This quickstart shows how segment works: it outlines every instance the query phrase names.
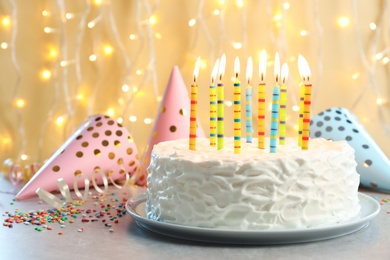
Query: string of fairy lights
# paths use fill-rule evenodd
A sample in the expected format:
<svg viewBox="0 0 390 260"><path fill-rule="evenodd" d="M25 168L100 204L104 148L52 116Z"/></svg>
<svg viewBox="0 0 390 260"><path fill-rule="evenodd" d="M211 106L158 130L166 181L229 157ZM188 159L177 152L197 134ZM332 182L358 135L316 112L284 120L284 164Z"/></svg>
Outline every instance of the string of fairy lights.
<svg viewBox="0 0 390 260"><path fill-rule="evenodd" d="M166 82L160 82L157 72L162 63L157 64L156 49L163 48L165 35L160 32L164 22L159 19L161 7L165 2L147 0L133 1L129 13L135 23L130 31L121 30L113 8L114 2L107 0L86 0L78 13L68 9L66 0L59 0L45 3L40 15L46 25L41 29L48 37L49 50L41 55L48 58L47 67L41 69L38 76L43 83L51 82L53 90L53 98L45 122L40 123L37 152L39 161L43 161L42 154L48 127L55 125L61 130L59 134L64 141L80 122L75 119L76 109L82 102L86 114L105 113L131 129L132 124L144 125L145 129L150 129L153 120L154 110L147 116L140 116L132 103L143 93L154 96L155 107L161 101L163 89ZM245 58L257 55L250 48L249 39L252 32L248 29L248 11L256 5L254 1L234 0L219 0L211 3L202 0L197 2L195 10L183 26L190 30L192 37L187 52L182 54L186 61L180 67L192 67L195 59L199 54L198 44L201 40L208 47L201 61L201 68L207 75L220 54L228 49L239 50ZM352 111L360 105L363 97L367 91L374 91L377 110L383 130L390 139L390 123L385 115L389 102L379 85L384 83L376 81L376 75L381 66L387 70L390 59L390 37L388 33L390 24L385 18L390 12L388 4L385 0L377 19L367 24L372 32L367 48L363 42L358 8L359 0L352 0L352 15L336 17L339 29L353 27L363 70L354 72L351 77L359 92L351 108ZM16 42L20 33L18 13L24 3L10 0L10 13L1 17L0 35L10 31L9 37L1 37L0 48L9 55L16 78L12 88L12 112L17 119L16 124L9 128L0 128L0 153L11 150L18 152L14 161L29 160L29 155L25 153L28 142L26 138L26 126L21 111L28 108L29 100L21 94L20 86L23 75L20 70ZM291 7L300 3L291 0L281 1L276 5L270 0L266 0L266 9L260 12L266 15L271 28L266 36L285 61L296 62L297 53L290 54L291 45L288 34L289 29L287 23ZM295 37L314 37L318 43L316 56L311 59L317 73L315 85L317 89L322 88L324 46L323 45L323 22L320 18L319 0L313 2L313 16L312 27L300 29ZM109 91L115 91L117 95L116 103L102 111L96 111L95 106L98 101L98 94L102 87L102 79L100 75L104 69L104 62L115 54L121 70L117 76L117 86L111 86ZM231 38L226 27L230 12L237 12L241 18L236 24L240 29L240 37ZM299 111L297 91L290 91L290 115ZM85 82L86 78L84 67L86 60L98 76L89 82ZM70 22L77 22L75 35L69 38ZM297 89L298 83L294 77L288 77L288 84ZM289 120L289 127L297 130L297 121ZM17 139L21 141L18 147L10 132L17 132ZM87 38L91 52L87 53L83 47ZM273 65L273 55L269 54L268 67ZM367 82L357 83L362 76L367 76ZM209 27L210 20L217 24L217 29ZM226 99L225 105L230 108L234 102ZM70 78L75 76L76 84L69 84ZM319 97L314 94L313 103ZM66 105L59 107L60 101ZM110 32L107 38L105 30ZM366 118L360 118L364 123ZM77 47L70 48L71 44Z"/></svg>
<svg viewBox="0 0 390 260"><path fill-rule="evenodd" d="M375 94L378 113L381 123L381 125L385 132L388 138L390 138L390 122L387 122L383 115L386 113L383 106L389 105L389 101L384 99L382 94L378 89L378 84L376 81L375 76L377 68L376 67L378 62L382 63L382 65L386 65L389 63L390 59L388 55L390 51L388 45L390 42L390 38L388 34L389 28L389 22L386 23L385 18L389 12L389 6L387 1L383 2L382 10L380 14L378 23L372 22L369 25L370 30L374 31L374 35L367 52L364 49L362 42L358 24L359 18L357 9L358 5L357 0L354 0L352 5L353 9L353 16L355 23L355 31L359 53L363 65L369 78L364 87L355 101L352 107L353 110L360 102L363 96L370 87ZM382 36L386 47L382 50L378 50L378 46ZM348 18L344 17L340 22L344 25L350 24ZM359 78L359 73L357 72L352 75L353 80ZM368 119L363 118L363 122ZM382 33L383 30L386 33Z"/></svg>

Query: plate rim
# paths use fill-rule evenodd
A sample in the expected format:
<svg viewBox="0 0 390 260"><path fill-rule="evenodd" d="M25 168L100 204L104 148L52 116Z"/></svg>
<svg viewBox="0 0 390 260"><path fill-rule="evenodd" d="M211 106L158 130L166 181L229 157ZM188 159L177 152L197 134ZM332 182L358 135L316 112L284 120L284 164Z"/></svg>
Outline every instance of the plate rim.
<svg viewBox="0 0 390 260"><path fill-rule="evenodd" d="M227 244L281 244L310 242L339 237L353 233L369 225L369 221L378 215L380 211L380 203L372 197L364 193L358 192L359 200L361 207L360 215L365 207L373 208L369 212L362 216L349 221L339 223L331 225L319 227L292 229L270 230L249 230L227 229L220 229L201 227L197 227L172 223L165 222L149 219L145 216L140 215L136 210L139 205L146 202L146 192L142 192L132 197L127 201L125 206L128 213L134 218L137 225L152 232L171 237L188 240L202 242L222 243ZM301 235L308 238L295 239L289 237L294 234L298 236ZM227 235L235 237L232 239L225 238ZM335 234L329 234L330 230L332 232L341 231ZM288 234L288 238L282 238ZM281 238L280 241L274 240Z"/></svg>

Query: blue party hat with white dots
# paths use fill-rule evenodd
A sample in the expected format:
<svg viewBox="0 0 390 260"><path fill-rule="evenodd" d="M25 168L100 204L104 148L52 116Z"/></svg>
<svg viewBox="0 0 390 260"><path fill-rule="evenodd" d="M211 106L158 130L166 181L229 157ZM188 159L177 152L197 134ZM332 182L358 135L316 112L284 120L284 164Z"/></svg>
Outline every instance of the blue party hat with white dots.
<svg viewBox="0 0 390 260"><path fill-rule="evenodd" d="M360 175L360 181L363 186L381 190L390 191L390 161L373 139L354 115L348 110L344 108L332 108L323 111L312 118L310 129L310 138L317 138L321 137L327 139L333 139L334 141L345 140L355 149L355 157L357 164L357 171Z"/></svg>

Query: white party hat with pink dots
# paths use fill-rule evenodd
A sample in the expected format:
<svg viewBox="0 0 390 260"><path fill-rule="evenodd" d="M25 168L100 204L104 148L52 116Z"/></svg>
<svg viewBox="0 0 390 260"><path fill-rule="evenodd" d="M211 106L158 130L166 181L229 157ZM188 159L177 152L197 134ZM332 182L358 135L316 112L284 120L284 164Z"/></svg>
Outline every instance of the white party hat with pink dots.
<svg viewBox="0 0 390 260"><path fill-rule="evenodd" d="M190 101L188 95L187 89L179 70L176 65L173 69L161 103L149 139L148 144L145 149L145 152L141 160L141 166L137 172L138 176L139 184L146 184L147 167L149 166L151 153L154 145L160 142L189 137L190 121ZM197 137L205 137L204 133L199 121L197 123Z"/></svg>
<svg viewBox="0 0 390 260"><path fill-rule="evenodd" d="M99 185L103 182L103 177L95 173L97 170L102 170L106 177L110 174L111 180L118 180L126 178L126 173L133 174L138 166L137 152L137 148L132 138L126 129L115 120L107 116L99 114L88 118L47 161L24 187L20 191L15 197L20 200L36 195L36 190L39 188L49 191L58 190L57 184L57 180L63 178L71 190L74 186L74 180L78 174L82 174L91 181L94 177ZM78 187L81 188L86 184L84 178L78 178Z"/></svg>

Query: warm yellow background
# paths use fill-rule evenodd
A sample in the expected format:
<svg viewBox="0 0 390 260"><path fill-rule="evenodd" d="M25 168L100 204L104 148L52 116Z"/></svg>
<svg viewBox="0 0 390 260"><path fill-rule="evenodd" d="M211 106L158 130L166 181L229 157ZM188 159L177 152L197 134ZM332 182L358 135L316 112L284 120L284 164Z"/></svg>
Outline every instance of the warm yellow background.
<svg viewBox="0 0 390 260"><path fill-rule="evenodd" d="M114 118L120 118L133 136L140 151L145 147L159 103L173 66L178 65L189 90L196 57L201 56L204 63L199 76L199 116L204 129L208 134L208 88L213 63L224 51L227 55L227 67L225 76L226 100L232 100L233 94L230 78L233 74L233 62L236 55L241 58L241 81L245 81L245 71L247 56L252 55L255 64L253 82L258 83L258 55L262 49L266 49L269 55L267 78L270 87L273 83L273 58L276 51L280 53L281 61L290 65L288 108L289 121L288 130L289 135L295 135L294 127L297 123L298 114L291 107L298 104L298 92L297 85L300 81L296 59L299 52L305 56L311 66L313 85L313 114L334 106L350 109L358 117L386 154L390 157L390 115L389 66L386 62L390 46L389 23L388 19L390 11L386 1L341 0L323 1L306 0L276 1L200 1L194 0L128 1L124 0L80 1L44 1L0 0L0 41L2 45L0 52L0 159L12 158L15 162L24 154L30 162L41 162L49 157L87 116L98 113L112 113ZM343 16L349 18L349 24L345 27L338 26L338 19ZM226 136L232 136L232 121L226 120ZM43 70L48 70L52 75L47 80L42 77ZM25 103L23 107L18 108L15 102L21 98ZM232 107L226 107L226 117L232 117ZM112 53L104 53L107 45L112 46ZM129 92L122 91L123 84L129 85ZM378 25L376 30L369 28L370 22ZM91 54L97 55L96 61L88 60ZM87 26L92 20L97 23L91 29ZM188 22L195 18L195 25L190 27ZM44 27L51 28L51 33L44 33ZM136 122L129 121L129 116L136 116ZM143 121L148 118L153 119L149 125ZM241 43L241 48L235 48L234 43ZM65 121L57 122L58 118Z"/></svg>

